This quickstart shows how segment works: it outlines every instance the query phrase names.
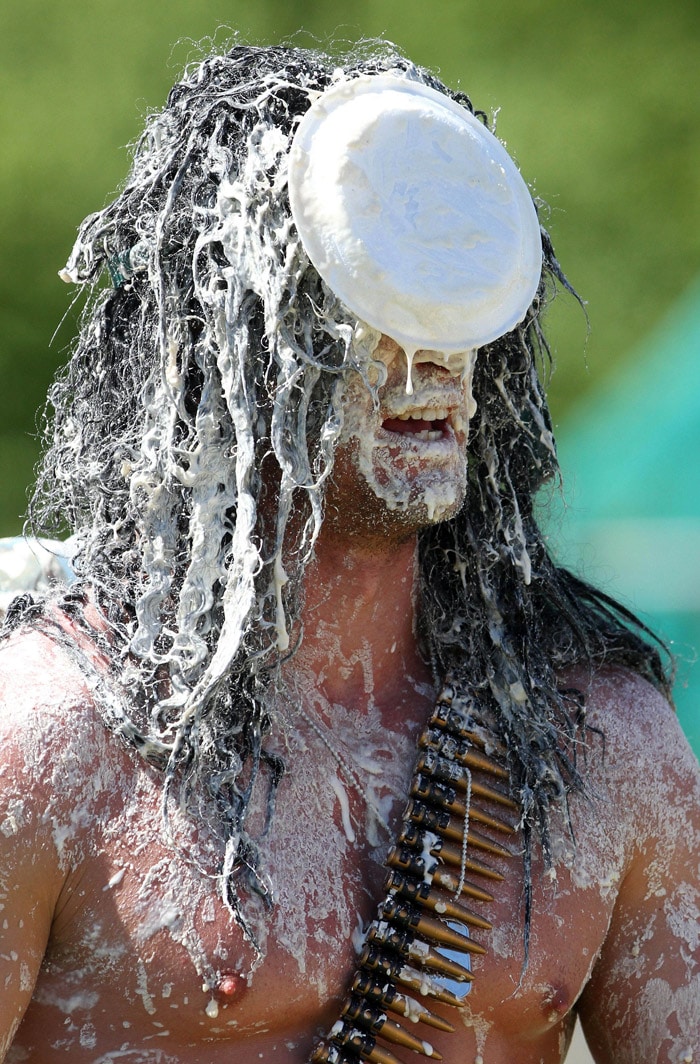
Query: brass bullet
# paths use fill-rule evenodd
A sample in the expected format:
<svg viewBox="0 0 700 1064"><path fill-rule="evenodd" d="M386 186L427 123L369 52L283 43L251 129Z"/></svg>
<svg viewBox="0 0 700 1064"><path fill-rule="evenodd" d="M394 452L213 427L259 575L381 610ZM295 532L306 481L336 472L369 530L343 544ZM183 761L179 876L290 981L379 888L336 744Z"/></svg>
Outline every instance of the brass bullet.
<svg viewBox="0 0 700 1064"><path fill-rule="evenodd" d="M405 813L405 818L418 825L425 830L439 834L447 839L462 842L464 835L464 819L460 820L451 816L448 811L429 807L424 803L413 798L408 804ZM507 849L471 828L467 832L467 845L486 851L500 857L509 858L513 856Z"/></svg>
<svg viewBox="0 0 700 1064"><path fill-rule="evenodd" d="M470 828L467 833L467 845L498 857L505 858L512 858L513 854L504 847L475 830ZM451 818L447 827L443 833L445 838L451 840L462 843L463 835L462 825L455 819Z"/></svg>
<svg viewBox="0 0 700 1064"><path fill-rule="evenodd" d="M510 810L515 813L519 813L519 807L511 798L500 791L487 787L476 780L472 779L471 786L471 794L472 798L479 797L492 801Z"/></svg>
<svg viewBox="0 0 700 1064"><path fill-rule="evenodd" d="M424 749L428 749L450 760L456 761L475 771L482 771L505 781L509 779L509 773L504 766L478 749L466 739L460 739L450 733L436 728L425 731L419 741L419 746Z"/></svg>
<svg viewBox="0 0 700 1064"><path fill-rule="evenodd" d="M459 877L451 873L444 869L438 867L433 874L433 882L438 886L450 893L456 893L460 885ZM481 889L468 881L464 881L461 885L460 893L478 901L487 902L493 902L494 898L492 894Z"/></svg>
<svg viewBox="0 0 700 1064"><path fill-rule="evenodd" d="M447 1032L454 1032L454 1026L446 1020L426 1008L422 1003L397 992L390 1010L413 1021L419 1020L434 1028Z"/></svg>
<svg viewBox="0 0 700 1064"><path fill-rule="evenodd" d="M443 975L458 982L471 982L473 977L469 969L445 957L422 942L414 939L408 951L409 958L421 968L432 974Z"/></svg>
<svg viewBox="0 0 700 1064"><path fill-rule="evenodd" d="M481 954L486 952L483 947L472 941L469 937L454 930L442 920L425 916L418 910L409 904L403 903L394 898L388 898L381 907L380 911L382 918L403 928L409 928L427 942L452 948L463 952Z"/></svg>
<svg viewBox="0 0 700 1064"><path fill-rule="evenodd" d="M416 769L420 773L430 778L435 778L462 792L466 792L470 787L472 797L477 796L485 798L514 811L518 810L516 803L507 795L502 792L477 781L466 772L463 766L440 756L432 750L425 750L418 759Z"/></svg>
<svg viewBox="0 0 700 1064"><path fill-rule="evenodd" d="M457 761L475 771L482 771L504 781L508 781L510 777L508 771L501 765L491 758L471 747L464 747L456 751L453 755Z"/></svg>
<svg viewBox="0 0 700 1064"><path fill-rule="evenodd" d="M376 1046L368 1052L360 1052L360 1059L368 1061L372 1064L401 1064L401 1062L391 1053Z"/></svg>
<svg viewBox="0 0 700 1064"><path fill-rule="evenodd" d="M408 965L402 967L395 978L398 983L418 993L422 996L429 996L443 1004L457 1007L461 1006L461 1000L427 972L421 972Z"/></svg>
<svg viewBox="0 0 700 1064"><path fill-rule="evenodd" d="M454 1031L454 1026L446 1020L430 1011L421 1003L399 992L394 984L390 981L377 980L367 971L361 970L355 973L351 990L362 997L379 1004L382 1008L409 1019L413 1022L423 1022L437 1029L449 1032Z"/></svg>
<svg viewBox="0 0 700 1064"><path fill-rule="evenodd" d="M429 907L441 917L452 922L456 922L488 931L492 930L493 925L481 916L458 904L448 897L438 895L433 891L431 897L431 903Z"/></svg>
<svg viewBox="0 0 700 1064"><path fill-rule="evenodd" d="M504 821L498 819L489 814L482 811L472 803L470 810L470 820L475 821L494 830L505 834L512 835L516 833L516 828Z"/></svg>
<svg viewBox="0 0 700 1064"><path fill-rule="evenodd" d="M417 1038L405 1030L402 1026L387 1019L381 1030L381 1037L396 1044L433 1059L442 1060L442 1055L428 1042Z"/></svg>
<svg viewBox="0 0 700 1064"><path fill-rule="evenodd" d="M467 809L466 805L457 795L455 788L420 775L416 775L412 782L410 791L411 795L430 805L435 805L439 808L447 810L454 815L462 818L466 815ZM497 830L510 834L514 834L514 828L506 822L501 821L497 818L482 812L472 804L469 813L471 819L488 825Z"/></svg>
<svg viewBox="0 0 700 1064"><path fill-rule="evenodd" d="M444 862L454 867L462 868L463 862L462 847L441 839L441 844L437 853ZM503 881L503 875L496 870L468 856L464 863L465 870L495 881Z"/></svg>
<svg viewBox="0 0 700 1064"><path fill-rule="evenodd" d="M331 1033L331 1037L334 1043L340 1046L351 1050L363 1060L371 1061L375 1064L401 1064L401 1062L388 1051L378 1046L374 1036L349 1025L339 1020L334 1026Z"/></svg>
<svg viewBox="0 0 700 1064"><path fill-rule="evenodd" d="M492 930L492 924L481 916L462 906L446 895L439 894L430 884L411 878L392 868L388 873L385 882L385 890L392 893L396 893L419 907L425 908L436 913L443 918L487 930Z"/></svg>
<svg viewBox="0 0 700 1064"><path fill-rule="evenodd" d="M418 1038L404 1030L402 1026L389 1019L378 1007L356 996L352 995L346 1002L341 1014L346 1020L356 1024L367 1030L373 1035L377 1035L388 1041L412 1050L430 1058L443 1059L434 1049L430 1043Z"/></svg>
<svg viewBox="0 0 700 1064"><path fill-rule="evenodd" d="M406 847L395 847L389 853L386 863L392 868L396 869L413 878L426 880L444 888L447 892L456 893L459 887L459 878L440 866L438 862L426 862L423 857ZM469 882L465 881L461 886L460 892L476 900L487 902L493 902L493 895Z"/></svg>
<svg viewBox="0 0 700 1064"><path fill-rule="evenodd" d="M381 922L375 922L368 931L367 942L380 948L394 951L404 958L408 958L419 966L435 973L447 975L459 982L471 981L472 977L469 970L456 962L449 960L431 948L428 943L416 938L412 933ZM484 951L479 948L473 952Z"/></svg>
<svg viewBox="0 0 700 1064"><path fill-rule="evenodd" d="M443 729L462 740L466 740L483 749L485 745L485 739L475 730L477 724L473 717L454 707L440 697L429 720L430 727Z"/></svg>
<svg viewBox="0 0 700 1064"><path fill-rule="evenodd" d="M462 849L430 832L423 832L416 825L406 824L399 837L399 842L422 854L427 852L445 863L461 868L463 864L463 858ZM498 871L472 858L465 858L464 863L464 868L469 871L493 880L502 881L504 877Z"/></svg>

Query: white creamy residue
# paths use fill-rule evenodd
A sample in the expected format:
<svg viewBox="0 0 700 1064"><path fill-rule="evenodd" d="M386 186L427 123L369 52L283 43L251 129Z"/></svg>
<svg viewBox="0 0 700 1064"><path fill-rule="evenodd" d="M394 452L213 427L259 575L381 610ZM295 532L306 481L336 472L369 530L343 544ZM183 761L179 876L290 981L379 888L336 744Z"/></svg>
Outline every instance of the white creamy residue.
<svg viewBox="0 0 700 1064"><path fill-rule="evenodd" d="M357 840L351 821L349 803L346 789L336 774L330 774L329 779L330 785L337 797L340 806L343 829L348 842L353 843Z"/></svg>

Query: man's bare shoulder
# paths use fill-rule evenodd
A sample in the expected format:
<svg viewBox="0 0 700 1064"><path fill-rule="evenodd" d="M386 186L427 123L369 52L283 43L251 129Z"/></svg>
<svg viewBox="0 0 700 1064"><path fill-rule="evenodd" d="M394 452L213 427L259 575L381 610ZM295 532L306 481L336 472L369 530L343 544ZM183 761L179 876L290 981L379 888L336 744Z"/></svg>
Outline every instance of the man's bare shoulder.
<svg viewBox="0 0 700 1064"><path fill-rule="evenodd" d="M65 716L78 714L84 718L95 715L87 686L78 666L63 641L35 628L23 626L0 641L0 728L5 732L36 728L52 730L52 722L62 722Z"/></svg>
<svg viewBox="0 0 700 1064"><path fill-rule="evenodd" d="M649 836L657 840L688 823L688 817L700 802L700 773L697 760L679 723L676 713L663 694L644 678L629 670L621 668L607 668L591 673L580 672L567 675L567 682L582 692L585 698L587 731L586 742L587 753L583 771L599 811L605 810L612 819L631 856Z"/></svg>
<svg viewBox="0 0 700 1064"><path fill-rule="evenodd" d="M679 723L675 711L665 696L650 682L633 671L623 668L605 668L592 672L578 670L565 674L565 685L579 690L585 699L588 745L596 759L603 762L609 775L627 774L630 769L638 770L643 766L653 769L654 778L666 768L695 774L697 762Z"/></svg>
<svg viewBox="0 0 700 1064"><path fill-rule="evenodd" d="M0 644L0 795L7 797L10 791L22 791L26 802L53 814L75 807L76 798L86 799L88 790L96 792L102 789L105 764L115 760L107 757L107 744L112 741L95 708L95 702L78 663L79 657L73 657L66 642L31 627L22 627L4 638Z"/></svg>
<svg viewBox="0 0 700 1064"><path fill-rule="evenodd" d="M59 639L27 623L5 635L0 641L0 693L6 705L23 705L26 697L31 701L38 699L47 706L61 698L67 691L80 686L80 676L75 664Z"/></svg>

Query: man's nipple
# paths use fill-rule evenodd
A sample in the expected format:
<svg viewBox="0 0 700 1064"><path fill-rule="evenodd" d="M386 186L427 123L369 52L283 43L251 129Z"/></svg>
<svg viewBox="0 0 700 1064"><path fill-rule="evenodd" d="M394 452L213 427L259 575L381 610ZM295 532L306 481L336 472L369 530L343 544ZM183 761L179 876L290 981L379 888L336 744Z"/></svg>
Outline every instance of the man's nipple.
<svg viewBox="0 0 700 1064"><path fill-rule="evenodd" d="M572 997L567 987L563 985L551 985L543 998L541 1008L547 1020L550 1024L558 1023L570 1010L572 1003Z"/></svg>
<svg viewBox="0 0 700 1064"><path fill-rule="evenodd" d="M247 987L246 980L239 974L235 972L223 972L213 988L209 988L212 996L205 1010L208 1017L215 1020L218 1016L220 1009L239 1002Z"/></svg>

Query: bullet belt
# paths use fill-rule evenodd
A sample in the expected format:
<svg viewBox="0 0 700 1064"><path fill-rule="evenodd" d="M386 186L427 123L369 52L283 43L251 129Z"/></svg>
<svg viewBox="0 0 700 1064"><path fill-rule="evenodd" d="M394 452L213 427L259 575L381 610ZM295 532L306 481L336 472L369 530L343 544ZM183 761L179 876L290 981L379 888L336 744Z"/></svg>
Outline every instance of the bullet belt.
<svg viewBox="0 0 700 1064"><path fill-rule="evenodd" d="M474 706L448 681L441 691L429 721L418 742L419 753L396 844L387 855L386 894L366 934L363 949L337 1022L312 1052L308 1064L402 1064L391 1050L401 1046L433 1059L442 1058L428 1041L414 1035L387 1013L443 1031L454 1031L454 1025L425 1006L426 998L458 1009L472 984L470 956L487 952L471 935L471 928L487 932L493 925L461 900L465 897L480 908L494 899L477 881L502 881L501 873L472 856L473 851L509 858L513 855L490 835L513 835L516 829L509 821L480 807L482 801L512 817L519 809L501 787L508 784L508 773L496 754L487 755Z"/></svg>

